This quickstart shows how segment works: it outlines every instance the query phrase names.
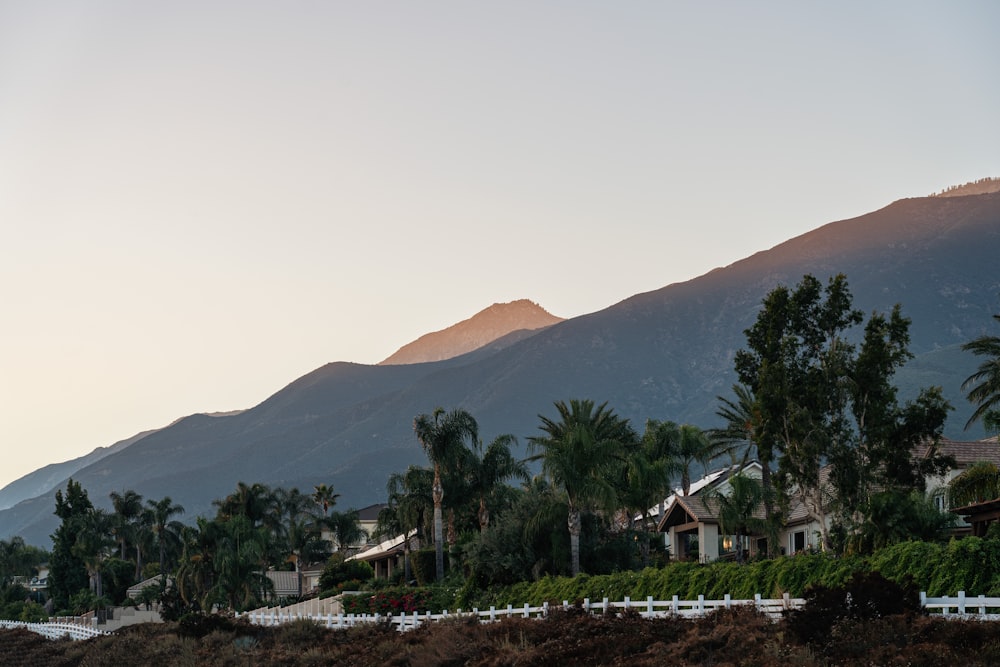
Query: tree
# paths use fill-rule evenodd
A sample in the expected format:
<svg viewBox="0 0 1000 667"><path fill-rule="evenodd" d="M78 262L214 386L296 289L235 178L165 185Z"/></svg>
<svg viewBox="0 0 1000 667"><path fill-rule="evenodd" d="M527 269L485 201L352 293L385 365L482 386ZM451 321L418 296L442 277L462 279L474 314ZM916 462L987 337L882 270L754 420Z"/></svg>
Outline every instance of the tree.
<svg viewBox="0 0 1000 667"><path fill-rule="evenodd" d="M321 484L314 487L313 499L322 509L324 517L326 516L329 509L336 504L336 500L340 497L340 493L335 493L332 485Z"/></svg>
<svg viewBox="0 0 1000 667"><path fill-rule="evenodd" d="M718 441L714 441L701 429L696 426L688 424L678 426L677 438L673 455L681 475L681 485L682 495L686 496L690 494L691 480L691 471L695 463L700 463L704 468L715 458L725 452L728 444Z"/></svg>
<svg viewBox="0 0 1000 667"><path fill-rule="evenodd" d="M435 470L432 490L434 507L434 534L436 554L436 577L439 581L444 577L442 504L444 497L444 487L442 483L442 468L449 468L466 458L467 447L466 442L476 442L478 438L478 426L474 418L466 411L457 409L447 413L441 408L437 408L431 415L423 414L416 417L413 425L414 431Z"/></svg>
<svg viewBox="0 0 1000 667"><path fill-rule="evenodd" d="M964 344L961 348L977 356L986 357L975 372L964 381L962 389L966 391L968 400L977 406L965 426L966 430L977 421L982 420L987 429L994 432L1000 429L1000 368L1000 337L984 335ZM993 315L994 319L1000 322L1000 315Z"/></svg>
<svg viewBox="0 0 1000 667"><path fill-rule="evenodd" d="M360 526L359 514L358 510L352 508L344 512L334 512L326 521L326 525L330 529L334 539L336 551L343 552L365 540L368 536L364 529Z"/></svg>
<svg viewBox="0 0 1000 667"><path fill-rule="evenodd" d="M127 490L121 493L114 491L110 493L114 515L112 531L120 550L120 559L127 560L126 550L129 546L133 546L135 550L135 568L134 581L139 581L142 568L142 532L145 527L143 501L142 496L133 490Z"/></svg>
<svg viewBox="0 0 1000 667"><path fill-rule="evenodd" d="M764 504L765 490L760 480L745 474L741 471L731 476L724 485L708 490L704 495L707 503L716 507L720 529L724 535L730 535L734 537L737 564L742 564L745 560L744 538L748 536L769 534L768 519L757 516L759 508ZM723 488L728 489L728 493L723 493Z"/></svg>
<svg viewBox="0 0 1000 667"><path fill-rule="evenodd" d="M16 577L28 577L36 575L39 567L42 563L48 562L50 556L43 550L33 546L26 545L23 539L19 536L14 536L8 540L0 540L0 589L7 587Z"/></svg>
<svg viewBox="0 0 1000 667"><path fill-rule="evenodd" d="M482 440L478 440L475 450L471 452L467 465L467 476L469 485L478 501L477 516L480 532L484 532L489 525L491 516L489 507L498 491L509 480L515 478L526 481L529 477L526 464L514 458L511 452L511 446L516 445L517 441L513 435L506 434L498 436L484 449Z"/></svg>
<svg viewBox="0 0 1000 667"><path fill-rule="evenodd" d="M762 468L761 483L763 490L764 520L771 526L774 519L774 490L772 480L772 465L775 453L773 443L762 439L762 417L760 407L752 390L747 386L735 383L732 387L735 399L718 396L720 406L716 413L724 422L724 427L709 431L710 438L734 454L742 447L741 468L755 455ZM767 543L769 555L775 555L777 548L776 539L768 539Z"/></svg>
<svg viewBox="0 0 1000 667"><path fill-rule="evenodd" d="M822 527L824 548L830 546L827 518L832 511L845 529L855 532L873 510L872 499L881 490L904 495L922 488L924 475L948 464L935 450L949 408L938 388L922 389L916 400L900 406L892 380L897 369L911 357L907 349L909 320L903 317L898 304L888 316L874 312L865 325L860 348L851 342L853 327L865 321L862 313L854 308L845 276L833 276L824 288L816 278L806 275L794 290L781 286L769 293L754 325L746 330L747 347L736 354L736 369L741 383L754 395L754 433L758 449L778 455L777 486L782 493L794 495ZM912 455L915 445L929 443L932 455L919 461ZM820 479L823 464L829 464L829 484Z"/></svg>
<svg viewBox="0 0 1000 667"><path fill-rule="evenodd" d="M102 567L109 554L110 549L116 544L112 533L114 525L114 517L101 509L92 507L79 517L81 529L77 535L76 541L72 548L72 552L83 562L90 581L90 589L99 600L104 597L102 574Z"/></svg>
<svg viewBox="0 0 1000 667"><path fill-rule="evenodd" d="M631 450L635 448L638 438L628 421L620 418L604 403L595 408L593 401L573 399L568 403L557 401L555 406L559 416L554 420L539 414L542 423L540 429L546 435L529 438L530 451L535 453L527 460L541 462L543 474L566 495L568 509L567 520L571 550L571 572L574 577L580 572L580 553L581 513L600 508L615 511L617 502L617 491L625 474L626 464Z"/></svg>
<svg viewBox="0 0 1000 667"><path fill-rule="evenodd" d="M55 514L61 519L61 523L52 536L53 547L49 578L49 593L57 609L68 609L71 596L88 587L87 570L82 558L73 550L79 535L84 529L84 516L94 508L86 492L79 483L69 478L65 492L61 489L56 492L56 505Z"/></svg>
<svg viewBox="0 0 1000 667"><path fill-rule="evenodd" d="M411 578L410 545L411 533L415 533L418 540L422 543L426 530L427 517L433 513L433 501L432 496L433 470L411 465L405 473L393 473L387 482L387 505L379 512L374 536L378 538L391 538L399 535L403 535L404 561L404 580L409 582Z"/></svg>
<svg viewBox="0 0 1000 667"><path fill-rule="evenodd" d="M165 497L157 501L152 499L147 500L147 506L150 512L151 529L155 537L159 552L159 563L161 575L165 576L169 570L167 562L168 551L173 544L179 546L181 526L180 522L170 521L171 517L181 514L185 511L181 505L174 503L169 496Z"/></svg>

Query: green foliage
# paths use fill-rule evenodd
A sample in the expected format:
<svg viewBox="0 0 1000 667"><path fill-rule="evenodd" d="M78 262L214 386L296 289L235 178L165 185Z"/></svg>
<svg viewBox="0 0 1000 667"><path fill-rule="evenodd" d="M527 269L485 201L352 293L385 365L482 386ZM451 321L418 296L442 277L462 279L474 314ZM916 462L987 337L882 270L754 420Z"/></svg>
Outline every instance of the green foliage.
<svg viewBox="0 0 1000 667"><path fill-rule="evenodd" d="M84 516L94 508L86 492L79 483L69 479L64 493L61 489L56 491L56 505L55 514L61 519L61 523L52 536L53 547L48 584L49 593L57 609L65 609L70 606L70 598L81 589L88 587L89 583L86 566L83 559L75 549L78 537L83 531Z"/></svg>
<svg viewBox="0 0 1000 667"><path fill-rule="evenodd" d="M411 565L414 577L421 586L427 585L436 580L435 572L436 554L434 547L429 547L411 553Z"/></svg>
<svg viewBox="0 0 1000 667"><path fill-rule="evenodd" d="M345 561L342 555L334 554L328 561L319 579L319 586L321 591L331 591L336 589L346 582L352 581L361 582L367 582L375 575L372 568L367 562L357 560Z"/></svg>
<svg viewBox="0 0 1000 667"><path fill-rule="evenodd" d="M19 620L31 622L35 622L47 620L47 616L41 605L31 600L29 591L18 583L0 587L0 619Z"/></svg>

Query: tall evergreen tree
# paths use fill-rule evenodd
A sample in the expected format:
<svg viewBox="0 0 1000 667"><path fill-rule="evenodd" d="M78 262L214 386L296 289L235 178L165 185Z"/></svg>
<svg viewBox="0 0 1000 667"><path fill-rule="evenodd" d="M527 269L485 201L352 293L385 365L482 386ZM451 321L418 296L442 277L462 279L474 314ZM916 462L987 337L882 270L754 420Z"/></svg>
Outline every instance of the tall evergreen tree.
<svg viewBox="0 0 1000 667"><path fill-rule="evenodd" d="M87 493L79 483L70 478L64 493L61 489L56 492L56 508L54 513L62 520L52 536L53 547L48 584L49 592L56 609L68 609L70 597L82 590L87 589L89 580L86 563L74 550L80 534L85 530L85 516L94 508Z"/></svg>
<svg viewBox="0 0 1000 667"><path fill-rule="evenodd" d="M852 328L865 321L862 312L853 308L846 277L837 275L824 288L816 278L806 275L794 290L779 286L767 295L756 323L746 331L748 346L736 354L736 369L740 380L753 394L759 420L756 425L757 446L778 454L778 490L794 494L823 529L823 546L829 546L828 517L834 514L845 530L854 531L874 509L873 494L880 489L904 495L921 488L924 473L941 469L948 463L935 450L949 408L938 388L923 389L915 401L900 406L891 378L908 358L908 321L897 305L888 316L876 313L867 320L858 350ZM915 445L929 443L932 455L919 461L912 455ZM821 468L829 462L829 484L821 478Z"/></svg>

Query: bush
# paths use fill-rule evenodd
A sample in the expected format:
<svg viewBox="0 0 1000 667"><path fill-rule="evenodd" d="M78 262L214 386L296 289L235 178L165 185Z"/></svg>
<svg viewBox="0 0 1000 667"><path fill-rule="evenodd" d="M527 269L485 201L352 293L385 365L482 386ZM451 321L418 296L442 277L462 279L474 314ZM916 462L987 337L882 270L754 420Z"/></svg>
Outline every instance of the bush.
<svg viewBox="0 0 1000 667"><path fill-rule="evenodd" d="M336 554L329 559L319 579L319 587L321 591L345 590L341 584L350 581L365 582L373 578L374 572L372 568L367 562L355 560L345 561L342 555Z"/></svg>
<svg viewBox="0 0 1000 667"><path fill-rule="evenodd" d="M827 644L832 629L841 620L862 621L873 621L884 617L905 614L918 615L922 613L918 591L911 585L901 585L887 579L877 572L855 573L849 582L839 587L815 586L806 591L804 607L788 613L788 628L799 640L812 645Z"/></svg>
<svg viewBox="0 0 1000 667"><path fill-rule="evenodd" d="M419 585L423 586L428 585L436 580L436 552L434 547L429 547L411 553L411 567L414 577Z"/></svg>
<svg viewBox="0 0 1000 667"><path fill-rule="evenodd" d="M345 596L343 600L344 613L365 614L397 615L401 613L409 613L431 610L432 592L426 588L402 588L400 589L385 589L370 595L361 595Z"/></svg>

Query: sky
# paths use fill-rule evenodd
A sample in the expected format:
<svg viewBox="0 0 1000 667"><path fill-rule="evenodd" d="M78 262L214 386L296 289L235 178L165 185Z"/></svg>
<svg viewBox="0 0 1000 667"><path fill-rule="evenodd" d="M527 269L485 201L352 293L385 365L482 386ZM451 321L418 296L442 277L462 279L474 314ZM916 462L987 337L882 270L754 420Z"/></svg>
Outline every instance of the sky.
<svg viewBox="0 0 1000 667"><path fill-rule="evenodd" d="M191 413L251 408L303 374L334 360L375 364L420 335L445 328L495 303L529 298L561 318L595 312L638 293L696 277L833 221L862 215L892 202L1000 173L999 2L981 1L792 2L552 1L197 2L0 0L0 486L50 463L64 461Z"/></svg>

